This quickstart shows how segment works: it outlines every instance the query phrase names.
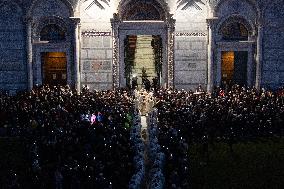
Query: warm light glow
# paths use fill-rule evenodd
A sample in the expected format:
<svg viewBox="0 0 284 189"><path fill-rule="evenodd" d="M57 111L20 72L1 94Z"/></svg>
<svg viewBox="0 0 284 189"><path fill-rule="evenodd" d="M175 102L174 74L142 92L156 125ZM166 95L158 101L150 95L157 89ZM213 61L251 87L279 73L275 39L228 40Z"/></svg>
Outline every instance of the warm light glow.
<svg viewBox="0 0 284 189"><path fill-rule="evenodd" d="M57 84L66 84L67 80L67 64L66 53L64 52L45 52L47 53L42 53L42 65L43 83L46 84L54 85Z"/></svg>
<svg viewBox="0 0 284 189"><path fill-rule="evenodd" d="M46 53L47 55L46 56L50 58L63 57L65 57L67 55L63 52L50 52Z"/></svg>
<svg viewBox="0 0 284 189"><path fill-rule="evenodd" d="M157 66L155 60L159 61L154 58L157 56L157 52L154 50L160 49L160 47L158 46L152 46L156 43L154 37L151 35L141 35L133 36L129 35L127 39L127 45L125 46L126 54L125 60L126 65L126 69L125 69L127 80L127 84L129 84L131 78L136 78L137 76L137 81L138 87L141 87L142 83L142 78L147 78L150 82L155 78L159 77L158 72Z"/></svg>
<svg viewBox="0 0 284 189"><path fill-rule="evenodd" d="M233 78L234 66L234 62L235 56L234 58L234 53L233 51L229 51L227 52L222 52L222 81L224 81L228 82L232 80Z"/></svg>

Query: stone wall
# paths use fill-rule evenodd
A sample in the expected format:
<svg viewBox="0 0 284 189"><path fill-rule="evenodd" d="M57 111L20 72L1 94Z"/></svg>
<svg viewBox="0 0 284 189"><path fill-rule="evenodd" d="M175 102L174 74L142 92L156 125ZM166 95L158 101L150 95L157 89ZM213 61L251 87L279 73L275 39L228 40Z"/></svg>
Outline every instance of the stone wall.
<svg viewBox="0 0 284 189"><path fill-rule="evenodd" d="M17 4L5 2L2 4L0 3L0 57L0 90L8 91L12 94L19 90L25 90L27 87L27 72L26 68L25 37L25 29L23 21L23 14L21 8Z"/></svg>
<svg viewBox="0 0 284 189"><path fill-rule="evenodd" d="M279 87L284 85L284 22L283 24L284 16L283 10L284 8L284 1L280 0L270 4L267 6L264 16L264 21L263 26L264 26L263 49L263 56L262 79L262 86L265 87L275 89Z"/></svg>
<svg viewBox="0 0 284 189"><path fill-rule="evenodd" d="M44 50L57 50L66 51L68 56L68 74L74 76L73 43L73 29L71 29L70 21L69 17L74 15L81 18L80 53L80 64L81 86L86 85L93 89L111 89L113 76L112 67L112 60L113 56L110 18L113 18L113 13L117 12L119 0L111 0L110 3L100 2L104 8L99 8L97 5L89 6L93 1L61 0L48 0L44 1L26 0L19 1L5 0L0 0L0 90L7 90L12 92L27 89L27 75L26 62L27 58L26 47L25 17L26 11L30 9L35 25L33 29L33 39L35 36L36 28L43 19L51 17L62 19L68 28L68 40L61 48L51 44L41 44L34 45L33 56L34 81L41 80L38 70L41 69L39 53L38 47ZM167 1L170 10L176 20L175 33L175 70L174 74L175 88L194 89L200 84L205 88L207 83L207 54L208 34L206 20L210 12L205 0L197 1L193 6L187 6L187 1L176 1ZM258 0L256 4L260 6L261 14L263 17L263 34L261 78L261 83L263 87L276 88L284 85L284 27L283 23L284 17L284 0L276 0L262 1ZM257 26L259 21L257 9L253 1L246 0L242 1L236 0L223 0L221 1L215 1L221 3L216 10L217 16L220 23L224 21L231 16L240 16L248 21L252 28L252 40L257 40ZM252 61L255 65L256 50L256 42L253 46L253 52ZM68 1L72 2L74 10L68 5ZM215 69L214 79L217 73ZM69 80L75 80L70 76Z"/></svg>
<svg viewBox="0 0 284 189"><path fill-rule="evenodd" d="M112 89L112 49L111 36L96 36L90 37L82 36L81 51L81 86L88 85L92 89L104 90L105 89Z"/></svg>
<svg viewBox="0 0 284 189"><path fill-rule="evenodd" d="M110 8L107 4L102 3L105 7L105 9L101 9L95 5L89 8L88 7L91 1L86 1L88 2L82 4L80 8L81 26L81 57L80 61L81 65L81 86L88 85L89 89L103 90L112 88L112 45L111 28L110 19L112 16L111 6Z"/></svg>
<svg viewBox="0 0 284 189"><path fill-rule="evenodd" d="M194 7L189 7L188 9L182 10L178 8L174 16L176 20L175 37L175 79L175 87L178 89L189 89L194 90L200 83L206 90L207 78L207 26L206 22L207 12L207 8L204 4L199 4L201 11Z"/></svg>

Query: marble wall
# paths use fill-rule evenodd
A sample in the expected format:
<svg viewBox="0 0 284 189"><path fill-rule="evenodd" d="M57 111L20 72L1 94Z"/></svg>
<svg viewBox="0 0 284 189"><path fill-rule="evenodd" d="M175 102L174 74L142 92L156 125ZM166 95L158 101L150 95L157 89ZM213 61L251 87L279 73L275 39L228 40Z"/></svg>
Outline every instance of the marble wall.
<svg viewBox="0 0 284 189"><path fill-rule="evenodd" d="M111 36L84 36L83 34L81 44L81 85L88 85L92 89L103 90L112 88L112 40Z"/></svg>
<svg viewBox="0 0 284 189"><path fill-rule="evenodd" d="M91 7L92 0L85 1L71 0L48 0L44 1L26 0L19 1L15 0L0 0L0 90L14 91L27 89L27 50L26 19L29 15L33 20L32 30L33 44L33 79L35 83L41 80L40 68L41 69L40 51L58 50L67 52L69 82L72 84L76 77L74 62L74 30L70 16L80 17L79 51L80 77L81 86L86 85L93 89L111 89L113 85L113 68L112 64L113 56L111 19L114 13L119 12L119 6L123 4L118 0L106 1L99 1L102 7L95 4ZM250 50L252 67L257 67L257 47L258 27L261 23L263 30L262 44L261 65L261 86L273 89L284 85L284 27L283 23L284 17L283 11L284 7L284 0L246 0L242 1L236 0L217 0L209 2L217 2L215 16L218 17L216 28L228 18L233 17L245 19L250 27L250 39L252 46ZM193 89L200 84L206 89L208 78L208 31L206 19L213 16L207 0L196 1L191 5L186 1L167 0L160 5L167 7L164 9L171 13L176 21L175 27L174 66L174 82L176 88ZM39 43L41 41L34 41L38 34L38 29L50 18L61 21L67 28L67 42L58 45ZM220 41L217 30L214 34L214 74L214 83L218 73L216 66L219 60L217 45ZM164 0L156 0L160 3Z"/></svg>
<svg viewBox="0 0 284 189"><path fill-rule="evenodd" d="M25 90L27 87L26 61L25 42L25 27L23 17L23 12L21 8L17 4L10 2L6 2L2 3L0 2L0 56L0 90L6 91L12 94L19 90Z"/></svg>
<svg viewBox="0 0 284 189"><path fill-rule="evenodd" d="M112 40L110 19L111 19L113 11L110 4L108 5L101 1L101 5L105 8L103 9L95 5L90 7L89 6L92 1L87 1L82 3L80 8L81 28L81 52L80 56L81 70L81 86L87 85L92 89L101 90L112 89Z"/></svg>
<svg viewBox="0 0 284 189"><path fill-rule="evenodd" d="M274 89L280 86L284 86L284 21L283 23L284 17L284 11L283 13L284 5L284 0L276 0L272 3L267 5L266 9L264 13L264 19L263 28L264 32L263 41L263 56L262 79L262 86L265 87Z"/></svg>
<svg viewBox="0 0 284 189"><path fill-rule="evenodd" d="M200 3L198 3L199 8L193 6L183 9L186 4L177 5L178 7L174 15L175 20L176 18L175 37L175 74L174 78L175 83L175 87L179 89L189 89L194 90L200 83L206 90L207 78L207 34L208 36L206 20L207 14L207 5Z"/></svg>

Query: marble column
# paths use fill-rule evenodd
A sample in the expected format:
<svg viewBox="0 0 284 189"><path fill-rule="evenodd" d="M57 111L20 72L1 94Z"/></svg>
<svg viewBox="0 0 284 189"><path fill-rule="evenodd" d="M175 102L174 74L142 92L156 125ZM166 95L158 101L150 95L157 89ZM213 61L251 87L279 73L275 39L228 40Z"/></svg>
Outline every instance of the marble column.
<svg viewBox="0 0 284 189"><path fill-rule="evenodd" d="M175 35L174 30L175 32L175 22L176 20L171 17L174 15L170 15L169 19L168 17L166 24L167 22L168 36L168 50L167 48L168 55L167 53L168 59L168 78L167 87L172 88L174 88L174 51Z"/></svg>
<svg viewBox="0 0 284 189"><path fill-rule="evenodd" d="M118 71L119 75L118 73L119 79L119 87L124 87L122 88L126 87L126 77L124 77L125 75L125 62L124 57L125 51L124 47L124 42L127 37L124 33L123 36L120 32L119 41L123 42L123 43L119 43L119 46L118 46L120 54L119 52L119 60L121 63L119 64Z"/></svg>
<svg viewBox="0 0 284 189"><path fill-rule="evenodd" d="M113 78L113 87L114 89L119 88L120 84L119 83L119 76L120 78L119 71L119 37L118 33L119 27L120 22L121 22L117 13L114 13L112 20L111 18L112 34L112 38L113 58L112 62Z"/></svg>
<svg viewBox="0 0 284 189"><path fill-rule="evenodd" d="M27 18L25 19L26 25L26 43L27 61L27 70L28 76L27 74L28 82L28 91L32 90L33 88L33 59L32 42L32 25L33 21L32 18Z"/></svg>
<svg viewBox="0 0 284 189"><path fill-rule="evenodd" d="M166 33L162 35L162 45L163 49L162 51L163 55L162 53L163 58L162 63L162 68L161 77L160 86L166 88L167 86L167 81L168 75L167 68L168 70L167 60L168 62L167 57L167 33L165 32Z"/></svg>
<svg viewBox="0 0 284 189"><path fill-rule="evenodd" d="M256 89L260 89L261 85L261 81L262 65L262 55L263 51L262 53L263 37L263 28L262 23L259 23L258 27L257 40L257 48L256 65L256 80L255 85Z"/></svg>
<svg viewBox="0 0 284 189"><path fill-rule="evenodd" d="M80 93L81 89L81 84L80 79L81 81L80 66L80 43L79 39L80 35L80 18L78 17L71 17L70 19L72 20L74 29L72 30L74 31L73 36L74 52L73 50L74 64L74 78L75 88L77 91L77 93Z"/></svg>
<svg viewBox="0 0 284 189"><path fill-rule="evenodd" d="M212 92L214 83L214 48L215 44L214 39L214 30L216 17L212 17L214 18L209 18L207 19L208 33L208 55L207 53L208 62L207 67L208 65L207 72L207 92Z"/></svg>

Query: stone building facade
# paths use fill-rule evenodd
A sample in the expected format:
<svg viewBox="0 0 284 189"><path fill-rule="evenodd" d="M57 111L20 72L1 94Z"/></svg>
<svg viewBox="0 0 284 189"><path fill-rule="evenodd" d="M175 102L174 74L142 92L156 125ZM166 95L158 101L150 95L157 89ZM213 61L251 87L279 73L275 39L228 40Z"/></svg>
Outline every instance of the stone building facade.
<svg viewBox="0 0 284 189"><path fill-rule="evenodd" d="M137 36L158 36L160 40L159 53L161 68L158 74L160 85L166 87L193 89L200 84L209 91L215 86L219 86L225 81L233 81L250 86L276 88L284 85L284 0L0 0L0 89L13 93L20 90L30 90L33 86L48 83L68 84L79 91L86 84L92 89L101 90L127 86L127 56L126 41L130 37L137 40Z"/></svg>

